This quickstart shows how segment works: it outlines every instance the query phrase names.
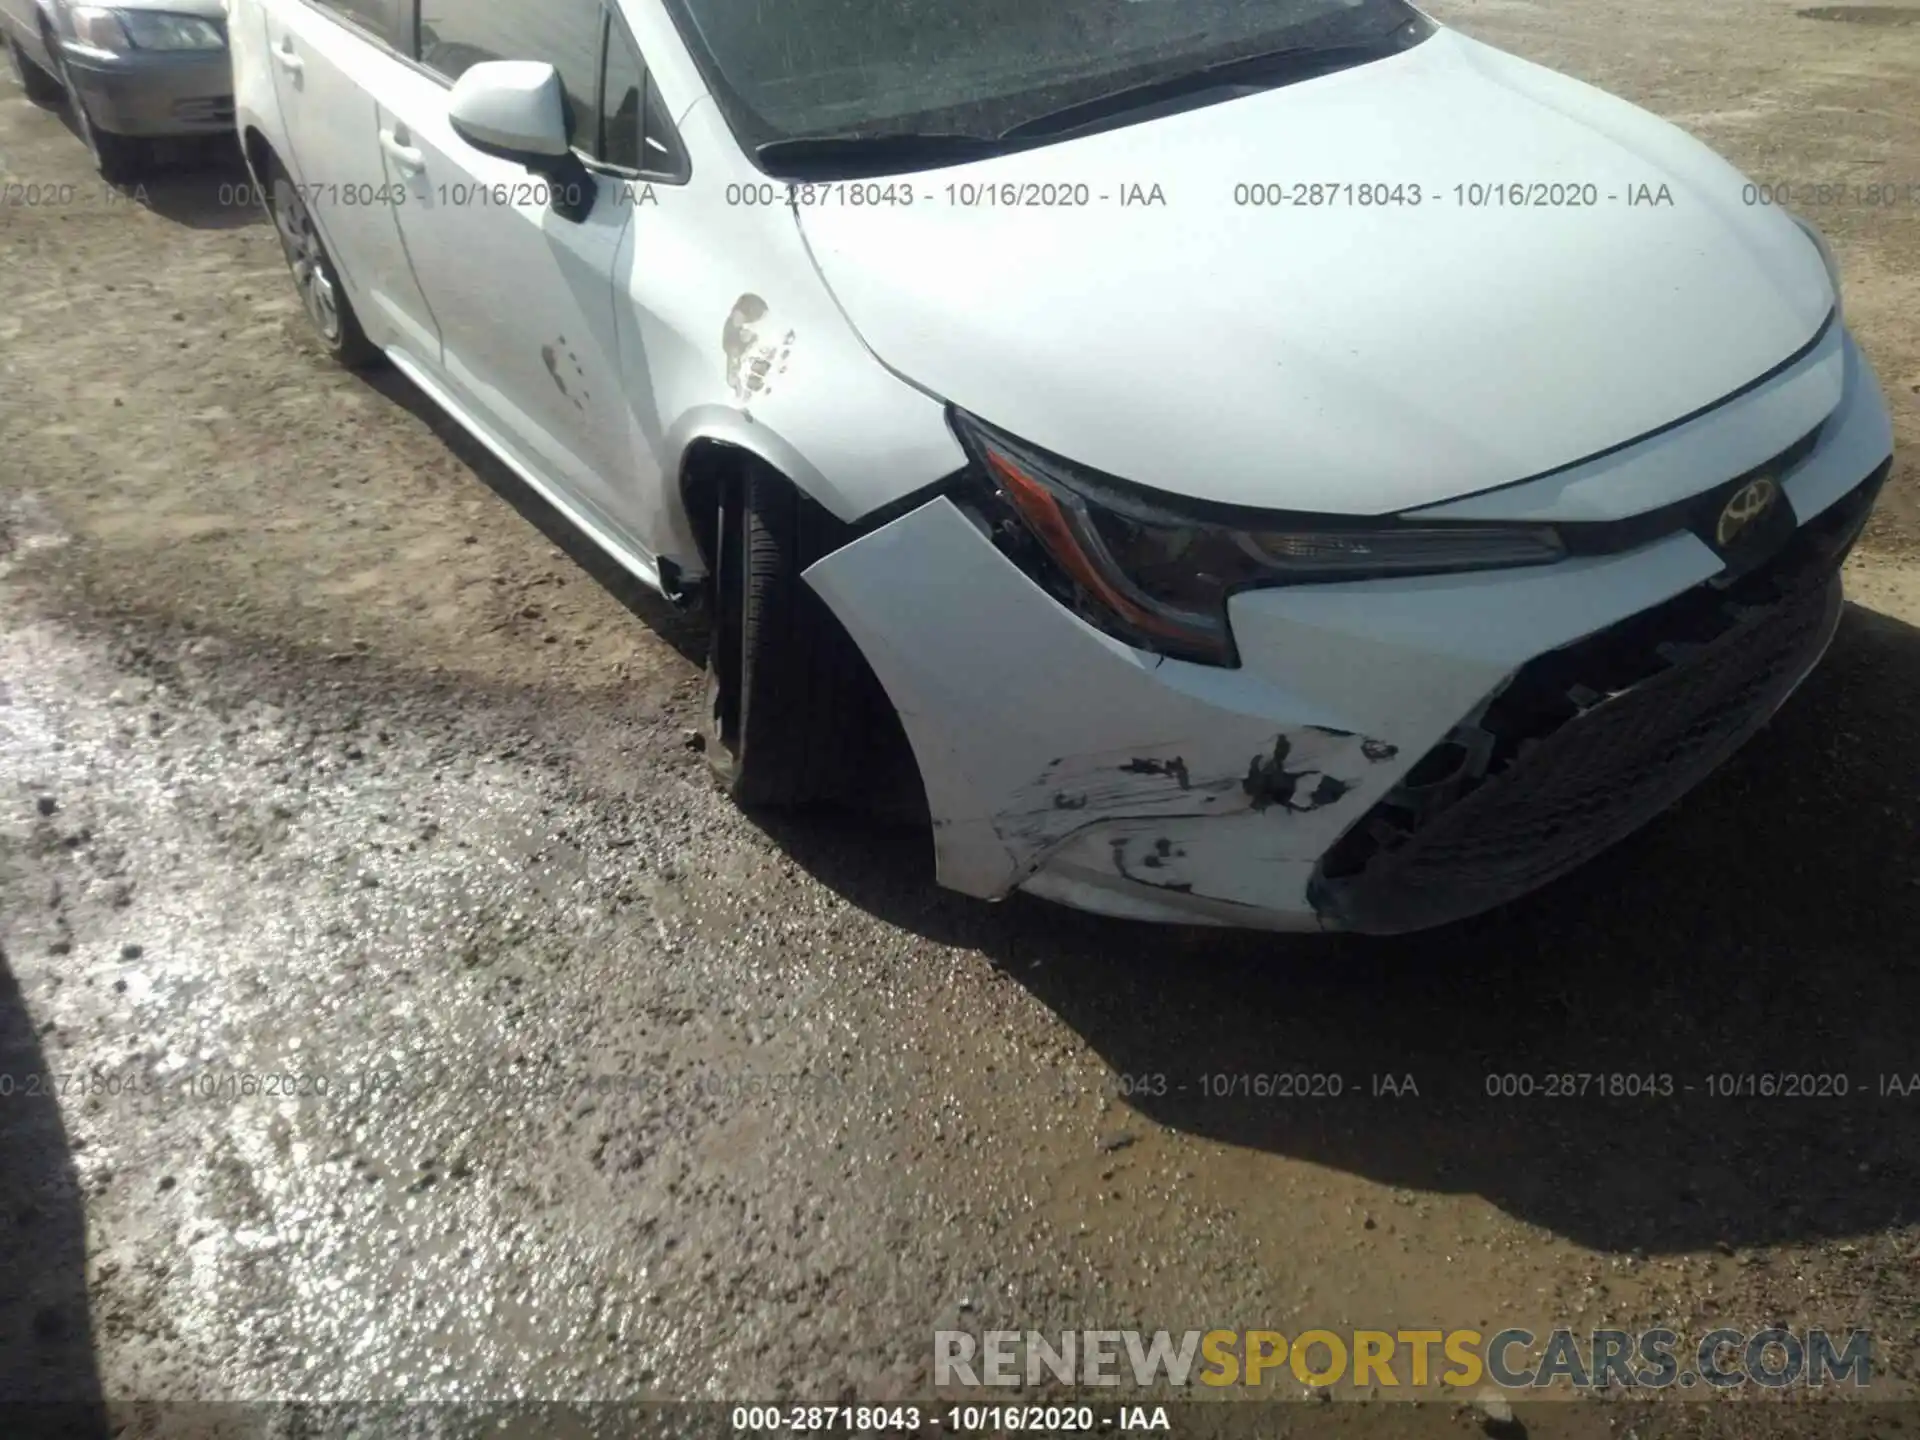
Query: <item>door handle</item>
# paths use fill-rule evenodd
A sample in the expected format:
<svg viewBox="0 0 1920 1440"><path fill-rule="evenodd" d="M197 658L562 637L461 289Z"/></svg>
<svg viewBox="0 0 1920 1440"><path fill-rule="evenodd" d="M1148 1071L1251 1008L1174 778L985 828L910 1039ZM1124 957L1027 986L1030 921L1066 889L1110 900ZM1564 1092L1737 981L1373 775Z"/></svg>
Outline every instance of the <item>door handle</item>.
<svg viewBox="0 0 1920 1440"><path fill-rule="evenodd" d="M271 52L275 61L290 74L298 75L304 71L305 63L295 50L290 37L283 37L279 46L273 48Z"/></svg>
<svg viewBox="0 0 1920 1440"><path fill-rule="evenodd" d="M425 157L422 151L406 144L395 130L381 130L380 141L383 150L402 173L409 175L418 175L425 167Z"/></svg>

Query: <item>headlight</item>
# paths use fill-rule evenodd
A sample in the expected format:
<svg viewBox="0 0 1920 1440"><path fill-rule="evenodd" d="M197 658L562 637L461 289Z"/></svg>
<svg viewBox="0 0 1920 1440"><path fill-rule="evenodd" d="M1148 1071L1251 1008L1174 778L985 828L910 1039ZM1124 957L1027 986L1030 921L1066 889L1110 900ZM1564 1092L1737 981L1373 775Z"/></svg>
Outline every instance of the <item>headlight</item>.
<svg viewBox="0 0 1920 1440"><path fill-rule="evenodd" d="M227 43L219 25L203 17L142 10L118 10L84 5L73 10L75 36L82 44L118 55L136 51L215 51L224 49Z"/></svg>
<svg viewBox="0 0 1920 1440"><path fill-rule="evenodd" d="M117 12L92 6L80 6L70 12L76 40L86 47L112 54L126 54L131 48L131 42Z"/></svg>
<svg viewBox="0 0 1920 1440"><path fill-rule="evenodd" d="M1240 589L1300 583L1456 572L1552 563L1567 553L1551 526L1400 521L1236 511L1153 497L1034 449L953 410L954 427L987 482L984 517L997 543L1091 624L1126 643L1170 656L1219 665L1237 664L1226 618L1228 596Z"/></svg>
<svg viewBox="0 0 1920 1440"><path fill-rule="evenodd" d="M135 48L143 50L188 51L225 49L225 40L220 28L215 22L201 17L139 10L121 11L121 19Z"/></svg>
<svg viewBox="0 0 1920 1440"><path fill-rule="evenodd" d="M1841 275L1837 261L1829 245L1817 228L1796 213L1789 211L1788 214L1813 243L1818 251L1827 271L1833 291L1835 308L1844 320L1843 293Z"/></svg>

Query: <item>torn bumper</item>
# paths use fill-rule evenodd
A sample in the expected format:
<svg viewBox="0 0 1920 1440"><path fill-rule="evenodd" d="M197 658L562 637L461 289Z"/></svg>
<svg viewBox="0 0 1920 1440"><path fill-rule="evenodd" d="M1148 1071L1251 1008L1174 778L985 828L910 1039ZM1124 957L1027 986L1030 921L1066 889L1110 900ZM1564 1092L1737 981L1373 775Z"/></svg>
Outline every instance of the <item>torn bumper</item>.
<svg viewBox="0 0 1920 1440"><path fill-rule="evenodd" d="M1837 569L1886 473L1890 437L1876 385L1857 389L1782 486L1797 524L1792 544L1731 587L1711 546L1684 529L1622 553L1579 557L1537 569L1247 591L1229 604L1240 669L1199 666L1135 651L1084 624L1033 583L947 498L937 498L816 563L806 575L854 635L900 712L926 787L942 884L993 899L1019 888L1093 911L1141 919L1295 929L1414 930L1486 909L1565 873L1669 806L1758 728L1820 658L1840 614Z"/></svg>
<svg viewBox="0 0 1920 1440"><path fill-rule="evenodd" d="M1776 711L1825 653L1843 611L1838 567L1885 475L1884 467L1863 487L1805 528L1789 551L1729 588L1702 586L1523 667L1482 709L1461 724L1322 858L1308 889L1315 910L1332 926L1378 934L1415 931L1478 913L1566 874L1646 823L1715 770Z"/></svg>

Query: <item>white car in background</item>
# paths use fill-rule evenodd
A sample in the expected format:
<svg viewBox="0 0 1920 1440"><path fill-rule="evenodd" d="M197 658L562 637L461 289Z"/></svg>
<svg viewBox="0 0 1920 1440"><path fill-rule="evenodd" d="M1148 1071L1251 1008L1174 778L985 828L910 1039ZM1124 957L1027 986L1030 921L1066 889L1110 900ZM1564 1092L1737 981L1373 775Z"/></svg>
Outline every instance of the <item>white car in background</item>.
<svg viewBox="0 0 1920 1440"><path fill-rule="evenodd" d="M1823 241L1683 132L1615 98L1442 28L1399 0L992 0L232 0L238 127L319 335L347 363L388 359L624 567L674 598L711 604L712 760L742 803L793 803L859 793L895 715L918 764L942 883L989 900L1018 889L1121 917L1287 928L1406 932L1473 914L1545 883L1630 833L1706 775L1771 715L1821 656L1841 614L1838 569L1890 467L1891 427L1874 374L1842 322L1838 276Z"/></svg>

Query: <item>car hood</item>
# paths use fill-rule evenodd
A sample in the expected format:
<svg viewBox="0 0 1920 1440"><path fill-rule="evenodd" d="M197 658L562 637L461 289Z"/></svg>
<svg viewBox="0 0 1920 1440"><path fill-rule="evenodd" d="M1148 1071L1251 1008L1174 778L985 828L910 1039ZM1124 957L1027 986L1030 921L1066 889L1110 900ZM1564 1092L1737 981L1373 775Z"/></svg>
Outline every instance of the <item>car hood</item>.
<svg viewBox="0 0 1920 1440"><path fill-rule="evenodd" d="M1779 366L1816 336L1836 302L1818 249L1783 211L1746 203L1744 176L1679 130L1603 92L1444 30L1404 54L1317 79L997 159L832 190L799 207L800 223L825 281L874 354L909 381L1027 441L1114 476L1210 501L1350 514L1385 514L1532 477L1624 443L1708 406ZM1252 205L1239 186L1328 186L1319 205ZM897 185L911 185L913 204L852 205ZM1404 187L1402 203L1364 204L1360 186ZM1517 185L1529 193L1468 196L1454 187ZM1593 206L1554 205L1587 185ZM1047 204L1081 184L1087 204Z"/></svg>

